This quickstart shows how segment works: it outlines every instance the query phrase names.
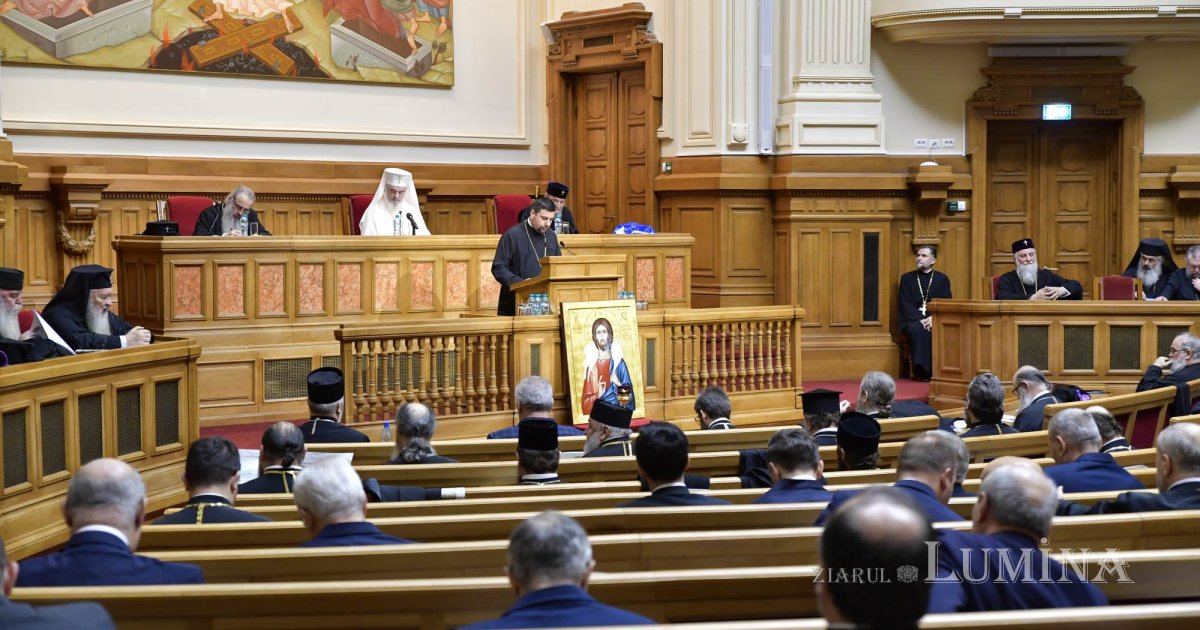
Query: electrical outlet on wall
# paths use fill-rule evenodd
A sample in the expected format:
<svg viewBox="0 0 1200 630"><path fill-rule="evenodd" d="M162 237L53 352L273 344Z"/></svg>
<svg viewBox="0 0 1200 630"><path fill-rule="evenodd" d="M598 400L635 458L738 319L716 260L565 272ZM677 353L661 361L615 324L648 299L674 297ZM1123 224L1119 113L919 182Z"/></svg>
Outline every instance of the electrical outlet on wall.
<svg viewBox="0 0 1200 630"><path fill-rule="evenodd" d="M941 148L941 140L937 138L930 138L929 141L929 148L934 149Z"/></svg>
<svg viewBox="0 0 1200 630"><path fill-rule="evenodd" d="M929 148L929 138L915 138L913 142L913 148Z"/></svg>
<svg viewBox="0 0 1200 630"><path fill-rule="evenodd" d="M941 141L942 148L947 149L956 147L956 142L955 138L943 138Z"/></svg>

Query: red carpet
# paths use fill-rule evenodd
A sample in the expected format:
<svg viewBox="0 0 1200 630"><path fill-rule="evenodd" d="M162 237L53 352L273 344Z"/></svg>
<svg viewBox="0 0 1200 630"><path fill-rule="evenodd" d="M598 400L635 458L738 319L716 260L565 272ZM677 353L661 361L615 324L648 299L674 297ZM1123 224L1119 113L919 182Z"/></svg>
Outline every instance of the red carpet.
<svg viewBox="0 0 1200 630"><path fill-rule="evenodd" d="M272 422L201 428L200 437L221 436L231 440L241 449L257 449L260 444L262 433ZM843 399L853 402L857 399L859 380L842 380L838 381L813 381L802 383L806 391L819 388L841 391ZM896 399L927 401L929 385L927 382L900 379L895 382L897 386ZM295 420L295 424L301 424L307 420Z"/></svg>

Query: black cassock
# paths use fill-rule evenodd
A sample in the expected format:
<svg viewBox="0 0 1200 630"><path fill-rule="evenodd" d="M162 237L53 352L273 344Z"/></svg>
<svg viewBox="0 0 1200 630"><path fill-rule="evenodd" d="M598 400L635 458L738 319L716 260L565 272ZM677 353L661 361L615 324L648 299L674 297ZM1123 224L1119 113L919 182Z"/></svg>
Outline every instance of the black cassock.
<svg viewBox="0 0 1200 630"><path fill-rule="evenodd" d="M507 230L499 239L492 266L492 274L501 285L496 315L506 315L511 316L516 314L515 295L511 290L511 285L537 276L541 270L539 259L544 256L561 255L557 237L553 232L548 230L544 236L529 226L527 222L520 222Z"/></svg>
<svg viewBox="0 0 1200 630"><path fill-rule="evenodd" d="M42 315L45 320L74 350L87 349L118 349L122 347L120 337L132 330L133 326L109 310L107 314L112 332L111 336L90 332L83 315L65 306L53 309L47 308Z"/></svg>
<svg viewBox="0 0 1200 630"><path fill-rule="evenodd" d="M1046 287L1064 287L1071 293L1065 298L1058 298L1068 300L1082 300L1082 287L1077 281L1065 279L1046 269L1042 268L1037 271L1036 287L1028 285L1023 285L1015 270L1003 274L1000 279L996 299L1007 300L1026 300L1031 298L1036 291Z"/></svg>
<svg viewBox="0 0 1200 630"><path fill-rule="evenodd" d="M930 312L927 307L926 313L922 314L920 310L923 304L922 291L925 297L925 303L934 299L952 299L950 279L944 274L936 271L922 274L915 270L903 274L900 279L898 304L902 332L908 339L912 362L919 376L928 376L932 374L932 332L925 329L921 322Z"/></svg>

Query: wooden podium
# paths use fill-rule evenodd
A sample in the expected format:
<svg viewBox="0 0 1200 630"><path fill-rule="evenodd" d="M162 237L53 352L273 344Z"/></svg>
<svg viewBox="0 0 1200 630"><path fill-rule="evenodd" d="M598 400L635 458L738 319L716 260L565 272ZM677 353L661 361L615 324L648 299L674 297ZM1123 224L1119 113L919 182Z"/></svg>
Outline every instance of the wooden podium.
<svg viewBox="0 0 1200 630"><path fill-rule="evenodd" d="M517 304L528 301L530 294L548 294L550 303L555 313L561 312L561 303L600 300L612 300L617 298L618 279L626 276L627 257L620 255L566 255L562 256L547 256L540 259L541 271L538 276L512 285L511 289L515 293Z"/></svg>

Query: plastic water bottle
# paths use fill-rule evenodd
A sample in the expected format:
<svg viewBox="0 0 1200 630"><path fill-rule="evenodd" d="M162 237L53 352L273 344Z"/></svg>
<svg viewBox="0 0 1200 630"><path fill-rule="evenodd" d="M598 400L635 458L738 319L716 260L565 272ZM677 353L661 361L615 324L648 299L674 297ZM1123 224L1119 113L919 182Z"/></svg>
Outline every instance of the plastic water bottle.
<svg viewBox="0 0 1200 630"><path fill-rule="evenodd" d="M402 217L402 213L398 213L395 214L393 222L393 234L397 236L401 235Z"/></svg>
<svg viewBox="0 0 1200 630"><path fill-rule="evenodd" d="M381 436L381 443L386 443L391 442L393 439L389 421L385 421L383 425Z"/></svg>
<svg viewBox="0 0 1200 630"><path fill-rule="evenodd" d="M563 223L561 210L555 213L555 217L553 221L553 231L557 234L562 234Z"/></svg>
<svg viewBox="0 0 1200 630"><path fill-rule="evenodd" d="M241 215L239 226L240 232L242 236L247 236L249 231L249 221L248 212Z"/></svg>

